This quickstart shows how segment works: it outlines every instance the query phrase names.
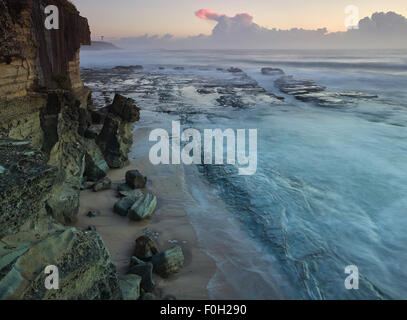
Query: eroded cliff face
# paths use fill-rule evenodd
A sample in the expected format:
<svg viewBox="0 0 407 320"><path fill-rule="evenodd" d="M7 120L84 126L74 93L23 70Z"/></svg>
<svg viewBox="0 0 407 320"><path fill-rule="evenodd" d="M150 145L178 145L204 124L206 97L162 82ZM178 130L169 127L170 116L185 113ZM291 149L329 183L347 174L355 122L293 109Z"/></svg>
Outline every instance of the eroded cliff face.
<svg viewBox="0 0 407 320"><path fill-rule="evenodd" d="M61 298L117 299L121 297L115 268L101 239L92 231L80 231L63 225L76 219L78 213L80 188L85 181L103 178L109 166L119 167L125 164L132 141L130 129L131 123L139 119L139 111L132 100L118 98L115 105L99 111L93 109L90 90L83 86L80 75L79 52L81 45L90 44L90 33L87 21L68 0L0 0L0 298L48 299ZM43 282L45 265L63 265L62 278L64 289L53 293L44 289ZM47 30L44 25L46 4L59 7L60 30ZM118 130L111 130L111 118L116 118ZM115 147L106 147L105 138L116 142ZM107 132L114 136L105 137Z"/></svg>

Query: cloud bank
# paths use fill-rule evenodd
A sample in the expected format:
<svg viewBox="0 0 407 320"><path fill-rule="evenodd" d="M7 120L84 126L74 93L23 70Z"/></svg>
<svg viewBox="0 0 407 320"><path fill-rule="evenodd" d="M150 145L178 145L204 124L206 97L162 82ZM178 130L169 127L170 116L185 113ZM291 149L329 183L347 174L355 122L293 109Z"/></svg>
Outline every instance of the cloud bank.
<svg viewBox="0 0 407 320"><path fill-rule="evenodd" d="M387 48L407 48L407 18L394 12L376 13L359 21L359 29L354 29L344 32L328 33L326 28L310 30L295 28L287 30L264 28L255 23L253 17L247 13L239 13L232 17L217 13L209 9L200 9L194 13L198 18L218 22L210 35L201 35L182 38L177 38L171 35L166 35L162 37L145 35L139 37L123 38L116 42L119 46L146 48L183 48L238 49L320 49L324 48L331 49L347 48L364 49Z"/></svg>

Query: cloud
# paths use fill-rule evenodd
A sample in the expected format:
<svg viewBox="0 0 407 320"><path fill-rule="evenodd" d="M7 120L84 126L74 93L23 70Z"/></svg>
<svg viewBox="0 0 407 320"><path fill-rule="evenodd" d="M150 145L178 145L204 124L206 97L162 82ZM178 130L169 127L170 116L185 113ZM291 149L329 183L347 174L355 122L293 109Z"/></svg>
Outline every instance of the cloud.
<svg viewBox="0 0 407 320"><path fill-rule="evenodd" d="M210 9L201 9L197 11L196 10L195 15L199 18L205 20L210 20L219 22L226 21L232 21L236 23L248 24L252 23L253 19L253 18L250 14L246 13L239 13L237 14L233 17L227 17L227 16L223 14L219 14L214 12Z"/></svg>
<svg viewBox="0 0 407 320"><path fill-rule="evenodd" d="M195 15L199 18L205 20L210 20L219 21L216 19L218 19L222 16L219 14L215 13L210 9L201 9L197 11L196 10Z"/></svg>
<svg viewBox="0 0 407 320"><path fill-rule="evenodd" d="M285 30L264 28L255 23L253 17L247 13L239 13L232 17L214 12L210 9L200 9L194 13L200 19L217 22L210 35L191 36L184 38L176 38L169 35L164 37L150 36L146 35L141 37L129 38L124 39L119 45L143 47L170 48L198 48L273 49L346 49L353 48L357 49L370 48L407 48L407 19L401 15L391 12L374 14L361 20L359 24L359 29L344 32L328 33L326 28L310 30L295 28Z"/></svg>

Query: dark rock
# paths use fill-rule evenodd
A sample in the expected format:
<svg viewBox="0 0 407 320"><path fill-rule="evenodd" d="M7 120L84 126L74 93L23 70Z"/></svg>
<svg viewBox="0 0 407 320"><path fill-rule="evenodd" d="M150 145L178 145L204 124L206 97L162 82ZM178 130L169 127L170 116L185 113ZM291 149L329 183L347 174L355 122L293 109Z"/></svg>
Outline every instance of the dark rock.
<svg viewBox="0 0 407 320"><path fill-rule="evenodd" d="M85 166L85 170L83 175L85 176L88 181L96 182L102 179L106 176L109 167L104 158L99 148L93 140L87 140L86 143Z"/></svg>
<svg viewBox="0 0 407 320"><path fill-rule="evenodd" d="M131 188L136 189L144 188L146 184L147 179L137 170L131 170L126 172L126 177L125 175L127 186L128 184Z"/></svg>
<svg viewBox="0 0 407 320"><path fill-rule="evenodd" d="M186 68L179 66L178 66L173 69L175 70L183 70Z"/></svg>
<svg viewBox="0 0 407 320"><path fill-rule="evenodd" d="M143 66L141 65L132 65L128 66L117 66L112 69L121 70L132 70L134 69L139 70L143 69Z"/></svg>
<svg viewBox="0 0 407 320"><path fill-rule="evenodd" d="M153 264L153 271L158 274L164 278L168 278L171 274L176 273L183 267L184 263L184 258L182 250L180 246L176 246L172 248L165 251L154 256L151 261Z"/></svg>
<svg viewBox="0 0 407 320"><path fill-rule="evenodd" d="M97 217L101 215L99 211L93 210L94 211L90 211L87 213L87 217L94 218L92 217Z"/></svg>
<svg viewBox="0 0 407 320"><path fill-rule="evenodd" d="M214 93L213 91L206 89L199 89L196 91L200 94L210 94Z"/></svg>
<svg viewBox="0 0 407 320"><path fill-rule="evenodd" d="M117 191L120 192L125 191L129 191L134 190L126 183L121 183L123 184L119 184L117 187Z"/></svg>
<svg viewBox="0 0 407 320"><path fill-rule="evenodd" d="M261 69L261 73L264 75L273 75L271 76L279 75L283 75L284 73L285 72L281 69L277 68L266 67Z"/></svg>
<svg viewBox="0 0 407 320"><path fill-rule="evenodd" d="M154 212L157 204L157 199L154 195L148 194L144 194L143 196L136 200L136 201L130 209L129 212L129 219L137 221L145 219L150 218Z"/></svg>
<svg viewBox="0 0 407 320"><path fill-rule="evenodd" d="M143 194L139 189L132 189L129 191L120 191L118 192L120 197L126 197L135 201L144 195Z"/></svg>
<svg viewBox="0 0 407 320"><path fill-rule="evenodd" d="M108 113L105 120L103 128L96 140L96 142L100 148L105 159L110 168L123 168L128 162L128 154L133 143L131 128L132 123L128 122L124 122L121 118L111 113Z"/></svg>
<svg viewBox="0 0 407 320"><path fill-rule="evenodd" d="M140 117L140 110L136 105L134 100L130 98L127 98L119 94L116 94L114 98L113 104L108 107L109 112L115 115L120 117L123 121L128 122L132 122L139 121Z"/></svg>
<svg viewBox="0 0 407 320"><path fill-rule="evenodd" d="M95 183L93 187L93 191L97 192L110 189L111 187L112 181L108 178L106 177L101 180Z"/></svg>
<svg viewBox="0 0 407 320"><path fill-rule="evenodd" d="M105 120L106 116L108 112L108 108L104 108L100 109L91 111L91 118L93 123L96 124L103 124Z"/></svg>
<svg viewBox="0 0 407 320"><path fill-rule="evenodd" d="M166 68L162 66L161 67L160 65L159 70L164 70Z"/></svg>
<svg viewBox="0 0 407 320"><path fill-rule="evenodd" d="M142 280L141 281L141 288L146 292L152 292L155 284L153 280L153 267L152 263L142 261L135 257L132 257L131 260L129 269L128 273L131 274L135 274L140 276Z"/></svg>
<svg viewBox="0 0 407 320"><path fill-rule="evenodd" d="M92 225L91 225L87 227L86 231L95 232L96 232L96 227Z"/></svg>
<svg viewBox="0 0 407 320"><path fill-rule="evenodd" d="M173 301L177 300L174 296L168 295L162 298L164 299L161 300L169 301Z"/></svg>
<svg viewBox="0 0 407 320"><path fill-rule="evenodd" d="M227 69L228 72L233 73L240 73L243 71L239 68L235 67L229 67L231 68Z"/></svg>
<svg viewBox="0 0 407 320"><path fill-rule="evenodd" d="M321 92L327 89L323 86L316 85L314 81L305 79L295 79L291 76L285 76L276 80L275 83L280 90L285 93L294 95L299 94L305 94L313 92Z"/></svg>
<svg viewBox="0 0 407 320"><path fill-rule="evenodd" d="M140 289L141 277L135 274L128 274L119 277L119 282L120 288L122 292L123 298L125 300L138 300L140 296Z"/></svg>
<svg viewBox="0 0 407 320"><path fill-rule="evenodd" d="M114 206L114 212L122 216L127 216L129 210L134 203L135 201L132 199L125 197L116 202L116 203Z"/></svg>
<svg viewBox="0 0 407 320"><path fill-rule="evenodd" d="M142 260L148 260L158 253L158 249L156 244L153 238L147 235L143 235L136 239L136 243L134 255L138 258Z"/></svg>

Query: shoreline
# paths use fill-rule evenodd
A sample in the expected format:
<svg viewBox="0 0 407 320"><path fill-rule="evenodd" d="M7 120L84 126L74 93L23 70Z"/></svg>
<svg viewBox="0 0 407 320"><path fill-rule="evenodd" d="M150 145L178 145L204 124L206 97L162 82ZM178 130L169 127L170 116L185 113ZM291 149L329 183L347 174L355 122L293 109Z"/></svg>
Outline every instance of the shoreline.
<svg viewBox="0 0 407 320"><path fill-rule="evenodd" d="M185 185L184 172L182 166L173 166L165 165L155 166L151 164L148 158L148 149L140 147L140 141L148 141L147 127L133 129L134 148L141 152L134 152L136 158L130 161L129 165L121 169L110 169L107 175L112 181L111 189L99 192L88 190L81 191L79 212L76 222L71 225L83 230L91 225L96 227L96 231L102 238L113 260L116 264L118 275L125 274L135 247L135 240L147 230L155 235L155 239L160 251L168 249L176 245L181 245L185 259L183 268L176 274L164 279L155 274L153 276L156 284L154 292L158 299L171 295L180 300L193 299L201 300L210 298L207 287L209 282L216 272L216 265L213 259L206 254L200 244L185 207L193 204L194 200L188 192ZM149 179L147 185L143 191L151 193L157 196L158 201L156 210L151 219L138 222L132 221L113 212L113 206L118 199L116 195L116 188L118 184L124 182L125 172L132 169L136 169ZM90 218L85 215L91 210L97 210L102 214L98 217Z"/></svg>

